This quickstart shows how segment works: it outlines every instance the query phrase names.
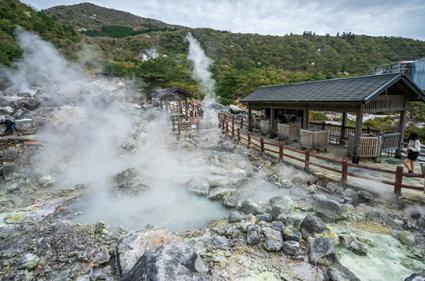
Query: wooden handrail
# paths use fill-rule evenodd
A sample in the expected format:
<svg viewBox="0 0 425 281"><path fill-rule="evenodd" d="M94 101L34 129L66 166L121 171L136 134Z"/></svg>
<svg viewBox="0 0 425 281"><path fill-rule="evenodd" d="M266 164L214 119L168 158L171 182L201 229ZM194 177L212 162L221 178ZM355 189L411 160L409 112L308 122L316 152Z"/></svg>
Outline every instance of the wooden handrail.
<svg viewBox="0 0 425 281"><path fill-rule="evenodd" d="M348 176L365 179L390 185L394 187L394 192L397 194L401 194L401 189L403 188L417 190L424 190L424 187L411 185L407 184L403 184L403 177L421 178L425 176L421 174L417 174L403 173L403 166L398 166L395 171L393 170L370 166L362 164L356 164L348 162L346 158L340 160L317 154L313 152L307 151L284 145L280 142L275 142L265 141L263 137L258 137L242 130L242 126L237 129L237 140L240 144L241 140L247 141L247 149L251 148L256 149L263 153L269 152L277 155L278 159L282 161L287 158L302 162L306 171L310 171L310 166L314 166L340 174L341 174L341 182L343 185L347 184ZM351 167L380 172L395 175L395 181L383 180L353 173L347 170ZM235 138L234 129L234 125L238 119L234 117L230 118L223 114L222 123L225 127L224 134ZM312 157L341 165L341 169L310 161ZM303 155L303 158L290 154L284 152L289 151ZM228 134L230 130L232 130L232 134ZM272 147L265 147L265 145L270 146ZM231 125L229 126L230 121Z"/></svg>

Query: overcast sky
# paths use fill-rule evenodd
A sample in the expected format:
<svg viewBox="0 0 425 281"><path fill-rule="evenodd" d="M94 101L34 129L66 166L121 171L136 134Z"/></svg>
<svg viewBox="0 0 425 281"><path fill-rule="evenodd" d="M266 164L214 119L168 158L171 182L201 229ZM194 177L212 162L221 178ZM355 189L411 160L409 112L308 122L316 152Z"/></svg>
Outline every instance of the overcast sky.
<svg viewBox="0 0 425 281"><path fill-rule="evenodd" d="M137 15L161 20L168 23L194 27L206 27L237 32L243 32L278 35L292 32L300 34L305 30L310 30L319 34L329 33L333 35L339 32L349 31L359 34L397 36L407 37L425 40L425 0L91 0L90 2L102 6L130 12ZM75 4L83 1L73 0L23 0L37 9L43 9L58 5Z"/></svg>

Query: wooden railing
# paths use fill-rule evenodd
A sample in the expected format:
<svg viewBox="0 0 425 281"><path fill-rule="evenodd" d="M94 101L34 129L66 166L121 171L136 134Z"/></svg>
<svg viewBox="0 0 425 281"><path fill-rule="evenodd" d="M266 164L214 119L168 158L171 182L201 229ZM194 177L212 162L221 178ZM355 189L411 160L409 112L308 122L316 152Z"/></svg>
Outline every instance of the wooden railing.
<svg viewBox="0 0 425 281"><path fill-rule="evenodd" d="M340 174L340 183L345 186L348 182L348 176L352 177L364 179L369 181L382 183L393 187L394 193L400 195L403 188L421 191L424 190L424 186L418 186L403 183L403 177L410 177L423 178L423 174L416 174L404 173L403 166L397 166L395 170L386 169L367 165L350 163L346 158L339 160L324 156L311 151L298 149L284 145L280 142L272 142L267 139L255 135L245 130L241 129L240 123L235 122L235 116L230 119L223 117L227 115L220 115L220 126L224 135L230 137L241 144L245 144L249 150L251 148L278 159L283 162L287 158L303 163L304 169L309 172L311 166L313 166ZM373 171L383 173L394 177L394 181L382 179L375 177L367 176L360 172L350 172L349 168L355 168L363 170ZM316 159L325 161L325 163L318 163L311 160ZM329 166L330 162L333 166Z"/></svg>

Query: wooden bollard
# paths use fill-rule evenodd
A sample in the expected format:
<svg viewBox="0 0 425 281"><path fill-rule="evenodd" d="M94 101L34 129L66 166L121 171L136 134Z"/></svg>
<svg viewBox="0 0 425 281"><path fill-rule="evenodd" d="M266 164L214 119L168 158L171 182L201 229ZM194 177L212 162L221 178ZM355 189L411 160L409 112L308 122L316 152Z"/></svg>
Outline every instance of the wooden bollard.
<svg viewBox="0 0 425 281"><path fill-rule="evenodd" d="M347 183L348 175L348 162L346 158L344 158L342 162L341 171L341 183L344 187Z"/></svg>
<svg viewBox="0 0 425 281"><path fill-rule="evenodd" d="M396 171L395 178L394 193L398 195L402 194L401 193L402 186L403 174L403 170L404 170L403 166L397 166Z"/></svg>
<svg viewBox="0 0 425 281"><path fill-rule="evenodd" d="M304 166L304 170L307 171L309 170L310 162L310 151L307 150L305 153L305 159Z"/></svg>
<svg viewBox="0 0 425 281"><path fill-rule="evenodd" d="M283 160L283 145L281 144L279 144L279 160Z"/></svg>
<svg viewBox="0 0 425 281"><path fill-rule="evenodd" d="M264 149L264 139L262 138L260 138L260 148L261 152L262 152L266 151Z"/></svg>
<svg viewBox="0 0 425 281"><path fill-rule="evenodd" d="M237 137L238 143L241 141L240 128L238 128L237 131Z"/></svg>
<svg viewBox="0 0 425 281"><path fill-rule="evenodd" d="M251 140L251 136L248 132L247 137L247 148L249 149L250 148Z"/></svg>

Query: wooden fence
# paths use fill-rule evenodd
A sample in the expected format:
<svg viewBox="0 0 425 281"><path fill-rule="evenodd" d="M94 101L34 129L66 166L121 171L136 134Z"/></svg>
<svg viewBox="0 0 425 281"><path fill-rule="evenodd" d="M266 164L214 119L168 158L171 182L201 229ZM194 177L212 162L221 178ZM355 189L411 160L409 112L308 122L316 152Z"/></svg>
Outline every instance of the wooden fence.
<svg viewBox="0 0 425 281"><path fill-rule="evenodd" d="M400 195L403 188L420 191L424 190L424 186L418 186L403 183L403 177L410 177L423 178L423 174L416 174L404 173L403 166L397 166L395 170L387 169L360 164L356 164L349 162L346 158L339 160L328 157L306 150L297 149L292 147L286 146L279 142L272 142L267 139L260 137L241 129L240 122L235 122L236 118L234 117L230 119L219 116L220 122L220 126L224 135L229 137L241 144L245 144L248 149L252 148L260 152L279 159L281 162L288 158L303 163L304 170L309 171L311 166L313 166L340 174L340 183L345 186L348 182L348 176L352 177L364 179L369 181L382 183L393 187L394 193ZM366 176L360 172L350 172L349 168L355 168L363 170L373 171L383 173L394 177L394 181L377 179L376 177ZM326 162L326 164L319 163L311 161L315 158ZM328 165L331 162L333 166Z"/></svg>

